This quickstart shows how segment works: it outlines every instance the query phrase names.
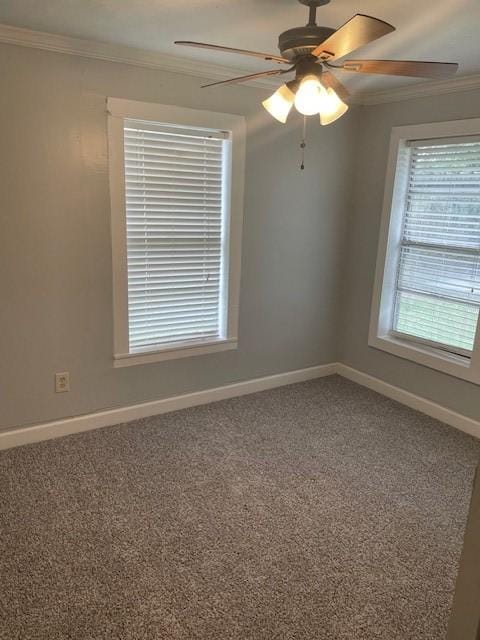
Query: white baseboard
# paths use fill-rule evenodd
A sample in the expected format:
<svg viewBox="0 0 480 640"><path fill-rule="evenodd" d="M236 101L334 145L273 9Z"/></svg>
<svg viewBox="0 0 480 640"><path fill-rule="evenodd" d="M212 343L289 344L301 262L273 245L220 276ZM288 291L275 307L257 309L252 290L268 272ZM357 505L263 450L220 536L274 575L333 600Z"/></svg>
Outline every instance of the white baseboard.
<svg viewBox="0 0 480 640"><path fill-rule="evenodd" d="M164 399L77 416L31 426L0 432L0 450L86 431L186 408L253 393L273 388L335 374L336 367L334 363L287 372L230 384L197 392L180 395Z"/></svg>
<svg viewBox="0 0 480 640"><path fill-rule="evenodd" d="M451 410L443 406L404 390L358 370L350 367L341 363L336 363L336 373L350 380L375 391L387 397L436 419L475 437L480 438L480 422L474 420Z"/></svg>
<svg viewBox="0 0 480 640"><path fill-rule="evenodd" d="M341 363L332 363L254 379L196 392L130 406L111 409L95 413L72 417L46 423L0 432L0 450L100 428L177 410L244 395L307 380L328 376L336 373L344 377L445 423L468 434L480 438L480 423L472 419L355 369Z"/></svg>

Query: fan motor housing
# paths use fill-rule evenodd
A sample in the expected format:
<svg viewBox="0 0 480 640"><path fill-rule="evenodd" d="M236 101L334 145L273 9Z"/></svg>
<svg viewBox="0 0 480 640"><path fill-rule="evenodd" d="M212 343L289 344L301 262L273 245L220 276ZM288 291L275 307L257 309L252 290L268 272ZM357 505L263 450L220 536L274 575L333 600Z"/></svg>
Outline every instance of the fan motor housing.
<svg viewBox="0 0 480 640"><path fill-rule="evenodd" d="M314 25L310 26L299 27L290 29L280 34L278 45L282 56L292 61L299 56L307 55L322 42L335 32L335 29L327 27Z"/></svg>

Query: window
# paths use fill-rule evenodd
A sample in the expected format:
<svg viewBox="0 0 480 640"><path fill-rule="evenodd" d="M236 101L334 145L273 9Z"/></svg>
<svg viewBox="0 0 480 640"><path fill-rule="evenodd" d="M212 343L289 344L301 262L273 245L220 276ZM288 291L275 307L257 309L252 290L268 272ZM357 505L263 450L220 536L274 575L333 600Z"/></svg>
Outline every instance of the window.
<svg viewBox="0 0 480 640"><path fill-rule="evenodd" d="M480 119L472 120L397 128L393 130L385 198L384 217L381 234L369 343L373 346L480 384Z"/></svg>
<svg viewBox="0 0 480 640"><path fill-rule="evenodd" d="M411 141L407 144L409 158L408 181L401 240L393 320L393 329L397 335L417 339L446 350L469 356L473 349L480 304L480 140L472 142L469 137L456 140Z"/></svg>
<svg viewBox="0 0 480 640"><path fill-rule="evenodd" d="M114 365L121 366L207 353L237 347L239 270L244 156L244 123L242 117L159 105L152 105L109 98L109 142L114 281Z"/></svg>

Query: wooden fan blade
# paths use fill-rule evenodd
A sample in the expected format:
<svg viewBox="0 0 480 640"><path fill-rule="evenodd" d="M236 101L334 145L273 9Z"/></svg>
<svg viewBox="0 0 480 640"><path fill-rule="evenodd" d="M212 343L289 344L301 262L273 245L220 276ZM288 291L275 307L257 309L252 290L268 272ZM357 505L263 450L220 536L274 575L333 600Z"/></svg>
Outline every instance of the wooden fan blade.
<svg viewBox="0 0 480 640"><path fill-rule="evenodd" d="M446 78L452 75L458 70L458 63L431 62L411 61L381 60L348 60L342 65L342 69L349 71L371 74L380 74L419 77L440 78Z"/></svg>
<svg viewBox="0 0 480 640"><path fill-rule="evenodd" d="M286 72L279 69L274 70L266 71L258 73L237 77L234 78L207 84L208 85L202 85L201 89L202 88L210 87L218 85L230 84L239 83L246 81L251 80L258 78L269 76L280 75Z"/></svg>
<svg viewBox="0 0 480 640"><path fill-rule="evenodd" d="M277 55L234 48L218 45L203 43L188 41L175 41L175 44L179 45L206 49L251 56L274 62L290 64L292 63L287 59Z"/></svg>
<svg viewBox="0 0 480 640"><path fill-rule="evenodd" d="M320 76L320 80L321 84L328 88L332 88L343 101L347 100L349 98L350 94L346 87L339 81L337 79L333 74L328 71L324 71Z"/></svg>
<svg viewBox="0 0 480 640"><path fill-rule="evenodd" d="M311 54L321 59L329 59L340 58L365 45L385 35L394 31L395 27L381 20L362 14L357 14L347 22L318 46Z"/></svg>

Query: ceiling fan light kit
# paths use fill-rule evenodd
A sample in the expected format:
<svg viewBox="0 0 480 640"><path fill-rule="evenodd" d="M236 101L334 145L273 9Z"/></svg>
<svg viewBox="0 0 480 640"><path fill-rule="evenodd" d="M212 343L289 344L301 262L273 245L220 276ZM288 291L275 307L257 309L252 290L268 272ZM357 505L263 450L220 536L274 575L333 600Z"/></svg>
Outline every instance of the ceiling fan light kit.
<svg viewBox="0 0 480 640"><path fill-rule="evenodd" d="M329 124L340 117L348 110L348 106L339 96L334 88L331 74L324 72L321 66L317 63L308 59L298 62L297 77L292 81L283 85L261 104L269 113L280 122L285 123L293 105L299 113L306 116L319 115L321 124ZM342 94L347 95L346 89Z"/></svg>

